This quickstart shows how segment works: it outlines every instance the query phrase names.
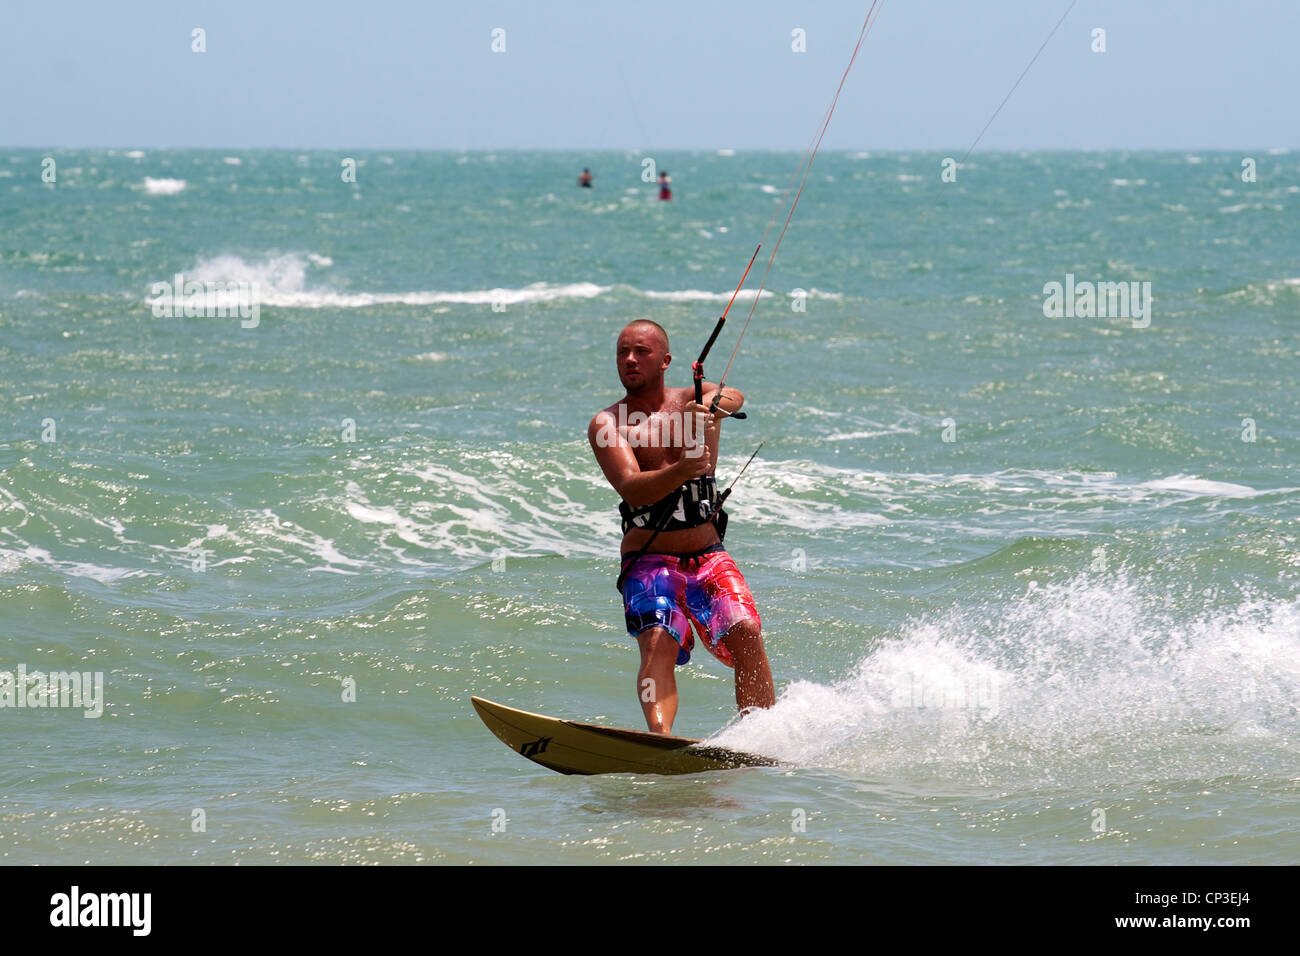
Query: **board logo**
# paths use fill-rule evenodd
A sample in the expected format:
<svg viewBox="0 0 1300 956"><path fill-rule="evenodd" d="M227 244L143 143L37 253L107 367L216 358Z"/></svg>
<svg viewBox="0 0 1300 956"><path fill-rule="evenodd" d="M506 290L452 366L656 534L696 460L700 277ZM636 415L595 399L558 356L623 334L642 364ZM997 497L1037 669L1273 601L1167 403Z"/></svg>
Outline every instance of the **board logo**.
<svg viewBox="0 0 1300 956"><path fill-rule="evenodd" d="M531 758L545 751L552 737L542 737L535 741L523 744L520 749L520 753L526 757Z"/></svg>

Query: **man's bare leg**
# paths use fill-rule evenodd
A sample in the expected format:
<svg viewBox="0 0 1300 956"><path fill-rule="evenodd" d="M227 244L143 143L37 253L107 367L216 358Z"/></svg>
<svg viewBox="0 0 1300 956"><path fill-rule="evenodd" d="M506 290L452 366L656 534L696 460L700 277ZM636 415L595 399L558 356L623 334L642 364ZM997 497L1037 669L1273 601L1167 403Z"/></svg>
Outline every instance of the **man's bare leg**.
<svg viewBox="0 0 1300 956"><path fill-rule="evenodd" d="M675 680L675 668L679 644L664 627L653 627L642 631L637 637L641 655L641 662L637 677L637 692L649 731L667 734L671 733L678 706L677 690Z"/></svg>
<svg viewBox="0 0 1300 956"><path fill-rule="evenodd" d="M761 636L761 629L756 621L747 620L739 622L726 632L722 640L732 657L735 671L735 696L738 707L742 712L750 707L769 708L775 704L774 686L770 668Z"/></svg>

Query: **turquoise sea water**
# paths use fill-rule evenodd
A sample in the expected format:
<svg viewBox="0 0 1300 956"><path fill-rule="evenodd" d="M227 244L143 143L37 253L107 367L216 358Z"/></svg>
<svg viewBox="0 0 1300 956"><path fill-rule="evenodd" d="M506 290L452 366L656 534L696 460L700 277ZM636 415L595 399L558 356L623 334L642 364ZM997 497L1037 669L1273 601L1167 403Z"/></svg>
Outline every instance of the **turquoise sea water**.
<svg viewBox="0 0 1300 956"><path fill-rule="evenodd" d="M780 698L774 710L735 724L730 675L701 649L680 673L679 732L783 758L788 766L680 777L561 778L512 754L485 730L467 703L471 693L553 715L639 727L634 651L616 594L617 502L585 443L586 422L618 396L613 339L629 318L652 317L671 333L680 386L799 162L797 154L657 154L673 178L674 202L656 203L639 154L9 151L0 166L0 670L103 672L104 712L0 707L0 860L9 863L592 863L1294 863L1298 855L1300 404L1293 384L1300 350L1300 162L1289 152L1256 155L1258 181L1241 181L1241 155L1218 153L976 155L953 184L940 182L940 154L821 154L728 380L747 392L750 420L726 425L719 476L726 483L761 439L768 443L733 494L728 545L757 596ZM185 278L259 283L261 317L155 317L151 285ZM1077 281L1151 282L1151 319L1045 317L1043 285ZM720 374L752 298L738 302L708 370ZM593 191L573 185L583 165L597 176Z"/></svg>

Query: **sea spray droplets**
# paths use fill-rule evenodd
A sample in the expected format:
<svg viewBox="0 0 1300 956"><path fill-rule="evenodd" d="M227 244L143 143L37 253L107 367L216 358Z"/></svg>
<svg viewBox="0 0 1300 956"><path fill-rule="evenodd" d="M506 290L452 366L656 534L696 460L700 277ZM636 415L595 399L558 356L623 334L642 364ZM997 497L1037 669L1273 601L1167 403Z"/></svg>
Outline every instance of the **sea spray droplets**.
<svg viewBox="0 0 1300 956"><path fill-rule="evenodd" d="M1294 703L1300 690L1300 604L1245 599L1235 606L1186 611L1183 595L1149 592L1122 573L1102 580L1081 576L1061 584L1032 588L1020 601L952 611L905 625L900 635L862 657L848 678L828 686L802 681L791 684L773 709L730 726L714 739L723 746L769 754L800 765L834 767L879 777L925 776L954 787L1086 786L1116 779L1193 778L1234 773L1282 772L1295 759L1289 743L1300 730Z"/></svg>

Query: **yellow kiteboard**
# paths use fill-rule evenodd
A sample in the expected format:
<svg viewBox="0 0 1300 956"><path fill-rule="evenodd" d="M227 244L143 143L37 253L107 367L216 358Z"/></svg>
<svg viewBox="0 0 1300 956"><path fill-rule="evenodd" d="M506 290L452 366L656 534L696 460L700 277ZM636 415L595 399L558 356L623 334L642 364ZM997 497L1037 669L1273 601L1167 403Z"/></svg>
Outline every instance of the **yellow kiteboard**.
<svg viewBox="0 0 1300 956"><path fill-rule="evenodd" d="M538 764L564 774L642 773L681 774L755 766L777 766L779 762L769 758L701 744L697 739L557 719L512 708L473 696L472 702L479 716L491 731L510 748Z"/></svg>

